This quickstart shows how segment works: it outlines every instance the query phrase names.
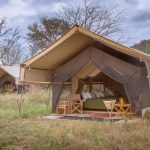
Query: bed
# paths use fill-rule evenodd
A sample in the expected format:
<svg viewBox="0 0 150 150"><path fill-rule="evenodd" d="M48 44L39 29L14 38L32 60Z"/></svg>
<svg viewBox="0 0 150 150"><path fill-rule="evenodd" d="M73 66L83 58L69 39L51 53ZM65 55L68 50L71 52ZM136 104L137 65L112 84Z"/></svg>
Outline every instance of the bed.
<svg viewBox="0 0 150 150"><path fill-rule="evenodd" d="M108 97L106 98L97 98L95 99L91 98L93 99L88 99L85 101L84 101L83 105L83 109L88 110L106 110L106 108L104 104L103 100L107 100L107 101L111 100L115 100L113 99L118 100L119 97Z"/></svg>

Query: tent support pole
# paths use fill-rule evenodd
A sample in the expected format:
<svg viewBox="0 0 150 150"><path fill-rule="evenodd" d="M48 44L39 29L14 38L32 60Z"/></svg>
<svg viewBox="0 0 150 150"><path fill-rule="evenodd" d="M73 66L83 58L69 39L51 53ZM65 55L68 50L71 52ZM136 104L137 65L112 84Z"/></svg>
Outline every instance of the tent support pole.
<svg viewBox="0 0 150 150"><path fill-rule="evenodd" d="M52 83L53 83L53 81L55 80L56 77L56 73L54 76L51 80L50 84L49 84L50 90L49 90L49 98L48 98L48 103L50 107L50 102L52 101ZM51 112L53 111L51 110ZM52 106L51 106L52 107ZM52 109L53 109L53 108Z"/></svg>
<svg viewBox="0 0 150 150"><path fill-rule="evenodd" d="M147 77L149 84L149 89L150 87L150 62L146 60L141 60L144 61L145 64L147 69L148 76Z"/></svg>
<svg viewBox="0 0 150 150"><path fill-rule="evenodd" d="M23 81L21 87L21 100L23 96L24 83L24 80ZM26 69L24 73L24 78L22 78L25 79L26 73Z"/></svg>

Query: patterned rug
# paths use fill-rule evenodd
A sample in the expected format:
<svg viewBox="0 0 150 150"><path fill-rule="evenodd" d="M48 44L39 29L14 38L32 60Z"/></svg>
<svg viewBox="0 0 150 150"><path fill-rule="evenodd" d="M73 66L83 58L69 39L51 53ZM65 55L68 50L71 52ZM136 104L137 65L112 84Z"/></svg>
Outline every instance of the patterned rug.
<svg viewBox="0 0 150 150"><path fill-rule="evenodd" d="M94 119L99 118L109 118L109 114L91 114L90 117Z"/></svg>

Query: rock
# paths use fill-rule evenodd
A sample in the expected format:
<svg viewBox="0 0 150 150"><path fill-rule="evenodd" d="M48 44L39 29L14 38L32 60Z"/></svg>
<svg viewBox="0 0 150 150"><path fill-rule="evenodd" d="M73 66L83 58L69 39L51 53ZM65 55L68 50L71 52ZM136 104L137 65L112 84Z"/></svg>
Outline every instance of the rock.
<svg viewBox="0 0 150 150"><path fill-rule="evenodd" d="M142 109L142 118L145 119L150 119L150 107L149 107Z"/></svg>

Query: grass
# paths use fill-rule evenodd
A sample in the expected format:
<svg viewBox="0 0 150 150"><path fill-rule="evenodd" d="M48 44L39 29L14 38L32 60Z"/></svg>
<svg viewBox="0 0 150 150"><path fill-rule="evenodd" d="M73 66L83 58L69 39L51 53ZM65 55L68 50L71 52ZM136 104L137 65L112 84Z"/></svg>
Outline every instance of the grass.
<svg viewBox="0 0 150 150"><path fill-rule="evenodd" d="M2 148L9 149L18 149L16 148L25 149L52 149L56 150L75 149L89 150L94 149L136 149L149 149L150 145L150 124L143 121L141 121L134 123L118 123L104 122L100 122L92 121L94 122L86 121L48 121L41 119L18 119L17 120L7 121L3 120L0 125L0 144Z"/></svg>
<svg viewBox="0 0 150 150"><path fill-rule="evenodd" d="M121 149L126 150L126 149L141 150L149 149L150 145L150 120L144 120L138 119L132 121L128 120L124 120L120 122L108 122L86 121L67 121L63 120L63 121L46 120L41 117L50 114L50 109L48 106L47 108L48 92L42 91L37 94L28 94L24 95L25 99L22 110L22 116L19 116L16 99L17 94L11 94L1 95L0 110L0 149L17 150L15 149L40 150L42 149L47 150L95 150L108 150L113 149L117 150Z"/></svg>
<svg viewBox="0 0 150 150"><path fill-rule="evenodd" d="M49 104L48 103L48 91L41 91L37 94L38 93L28 93L23 95L23 96L25 99L25 100L22 106L21 114L21 118L28 118L40 116L46 115L50 114L51 110L51 108ZM20 95L13 93L15 94L1 94L0 97L0 118L11 119L16 119L20 117L18 107L17 100L20 96Z"/></svg>

